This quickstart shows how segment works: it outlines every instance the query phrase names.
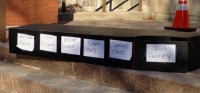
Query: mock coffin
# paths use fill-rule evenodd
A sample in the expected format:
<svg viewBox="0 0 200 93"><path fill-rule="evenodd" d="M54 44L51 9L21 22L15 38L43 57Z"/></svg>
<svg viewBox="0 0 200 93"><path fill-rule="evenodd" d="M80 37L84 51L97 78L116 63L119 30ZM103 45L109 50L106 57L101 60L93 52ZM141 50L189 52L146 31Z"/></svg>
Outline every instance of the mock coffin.
<svg viewBox="0 0 200 93"><path fill-rule="evenodd" d="M100 27L78 26L71 26L55 24L33 24L35 25L30 25L19 27L9 29L9 36L10 52L13 53L29 55L46 57L50 58L61 59L76 62L81 62L102 65L116 67L128 68L132 69L149 70L167 71L186 72L195 69L199 67L199 62L200 42L200 33L194 32L180 32L160 30L129 29L125 28L116 28Z"/></svg>

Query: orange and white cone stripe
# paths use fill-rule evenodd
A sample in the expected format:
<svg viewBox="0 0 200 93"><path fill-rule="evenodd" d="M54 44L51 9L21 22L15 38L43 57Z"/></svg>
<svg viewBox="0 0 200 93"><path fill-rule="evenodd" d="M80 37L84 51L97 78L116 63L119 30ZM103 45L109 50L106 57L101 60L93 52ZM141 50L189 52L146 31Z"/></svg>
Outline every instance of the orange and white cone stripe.
<svg viewBox="0 0 200 93"><path fill-rule="evenodd" d="M187 1L179 1L178 5L178 9L176 10L183 10L184 12L184 10L188 11L187 5Z"/></svg>
<svg viewBox="0 0 200 93"><path fill-rule="evenodd" d="M187 0L179 0L178 5L178 9L176 10L176 14L173 25L174 28L189 28L189 22L188 11L187 4Z"/></svg>

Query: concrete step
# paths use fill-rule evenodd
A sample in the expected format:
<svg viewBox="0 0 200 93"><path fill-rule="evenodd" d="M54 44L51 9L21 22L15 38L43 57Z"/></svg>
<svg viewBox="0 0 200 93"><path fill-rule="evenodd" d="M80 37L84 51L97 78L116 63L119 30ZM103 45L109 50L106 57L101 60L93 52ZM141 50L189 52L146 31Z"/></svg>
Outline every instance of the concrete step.
<svg viewBox="0 0 200 93"><path fill-rule="evenodd" d="M113 11L115 12L111 11L113 12L84 12L68 13L59 13L59 16L58 17L59 21L65 21L69 20L78 21L82 20L86 21L91 20L158 20L173 21L175 16L175 14L170 13L154 12L148 12L142 11L144 12L133 11L129 12L125 11ZM200 22L200 17L192 15L189 15L190 22Z"/></svg>
<svg viewBox="0 0 200 93"><path fill-rule="evenodd" d="M58 21L64 21L71 20L78 21L83 20L81 21L86 20L88 20L86 21L91 20L152 20L156 19L154 17L154 13L152 12L102 12L104 13L100 12L78 12L74 13L59 13L58 19L60 20Z"/></svg>
<svg viewBox="0 0 200 93"><path fill-rule="evenodd" d="M17 87L21 86L27 86L31 89L26 90L30 92L21 92L24 93L34 93L30 90L36 87L40 87L33 91L45 91L43 90L50 92L60 90L63 86L70 87L69 89L64 87L65 91L70 90L71 86L63 84L62 76L73 77L71 80L75 81L74 78L90 81L105 85L130 91L134 91L140 93L200 93L200 69L186 73L170 73L166 72L148 71L143 71L127 69L114 68L102 66L83 63L75 62L71 62L64 60L59 60L47 58L37 57L17 54L17 55L9 53L8 44L6 43L0 43L0 55L3 60L17 64L22 65L21 66L5 63L4 62L0 64L0 72L2 69L2 76L5 76L5 79L10 85L5 88L11 89L17 91L26 91ZM47 73L52 72L56 74L46 75L40 74L44 72ZM61 79L57 84L54 80ZM23 85L23 84L18 82L23 82L28 84ZM13 81L16 86L13 88ZM52 86L57 86L56 88L52 88ZM79 83L84 81L79 80ZM29 67L28 68L22 67L23 66ZM32 70L34 72L27 72ZM91 86L94 84L90 82ZM72 82L66 81L71 84ZM59 84L63 85L58 87ZM35 69L39 69L41 70L33 70ZM51 76L52 78L46 78ZM34 79L34 82L30 81ZM49 86L43 86L49 84ZM34 69L29 69L33 67ZM75 83L71 85L76 85ZM96 90L95 88L91 90ZM55 93L60 93L59 91ZM25 78L26 80L21 79ZM50 79L50 81L46 80ZM44 70L46 71L39 71ZM8 68L10 69L5 69ZM105 89L108 90L110 89ZM122 91L124 90L119 90ZM114 93L116 92L111 92Z"/></svg>
<svg viewBox="0 0 200 93"><path fill-rule="evenodd" d="M0 88L0 93L13 93L15 92L10 92L6 90Z"/></svg>
<svg viewBox="0 0 200 93"><path fill-rule="evenodd" d="M106 27L117 28L121 28L138 29L147 29L145 30L151 29L151 30L155 29L164 30L164 27L168 27L172 26L173 22L169 21L155 20L97 20L99 21L94 20L91 20L87 21L60 21L59 24L69 25L76 26L83 26L100 27ZM200 29L200 26L198 22L190 22L190 27L194 28L198 28L197 31L198 33Z"/></svg>
<svg viewBox="0 0 200 93"><path fill-rule="evenodd" d="M17 93L134 93L134 92L122 90L123 89L114 88L107 86L91 82L77 79L72 77L68 77L60 75L53 73L35 69L31 68L25 67L18 65L6 62L0 62L0 77L1 75L0 82L0 88L2 88L8 90L13 91Z"/></svg>

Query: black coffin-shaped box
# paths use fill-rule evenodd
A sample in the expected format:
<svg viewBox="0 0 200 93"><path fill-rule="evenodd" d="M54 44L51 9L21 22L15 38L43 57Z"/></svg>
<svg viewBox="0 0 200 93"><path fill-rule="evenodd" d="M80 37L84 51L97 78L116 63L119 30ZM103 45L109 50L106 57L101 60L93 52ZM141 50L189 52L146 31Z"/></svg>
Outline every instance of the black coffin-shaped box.
<svg viewBox="0 0 200 93"><path fill-rule="evenodd" d="M133 48L133 41L134 41L133 37L127 36L132 30L129 29L127 33L123 32L128 29L109 28L103 27L74 26L70 26L55 24L47 24L49 25L41 24L32 24L34 25L29 25L20 27L12 28L9 29L9 36L10 52L13 53L29 55L45 57L70 61L77 62L92 63L90 64L104 65L114 67L129 68L133 69L133 58L132 54ZM128 51L129 55L125 58L123 58L123 56L116 55L116 53L120 53L123 54L123 49L128 47L130 51ZM114 48L110 48L110 44L116 47ZM114 52L112 53L114 54L109 54L110 51ZM119 47L121 47L121 50L118 50Z"/></svg>
<svg viewBox="0 0 200 93"><path fill-rule="evenodd" d="M171 71L176 72L186 72L198 68L200 64L200 33L194 32L180 32L160 30L150 29L146 30L142 29L114 28L100 27L78 26L70 26L54 24L47 24L49 25L41 24L34 24L36 25L31 25L13 28L9 29L9 36L10 52L13 53L40 56L51 58L62 59L70 61L79 62L89 63L93 64L110 66L143 70ZM72 41L74 42L67 42Z"/></svg>
<svg viewBox="0 0 200 93"><path fill-rule="evenodd" d="M200 38L198 35L198 33L182 32L167 32L165 33L160 33L156 35L148 36L143 36L137 37L136 42L136 59L134 64L134 68L140 70L153 70L160 71L179 72L185 72L197 69L200 65Z"/></svg>

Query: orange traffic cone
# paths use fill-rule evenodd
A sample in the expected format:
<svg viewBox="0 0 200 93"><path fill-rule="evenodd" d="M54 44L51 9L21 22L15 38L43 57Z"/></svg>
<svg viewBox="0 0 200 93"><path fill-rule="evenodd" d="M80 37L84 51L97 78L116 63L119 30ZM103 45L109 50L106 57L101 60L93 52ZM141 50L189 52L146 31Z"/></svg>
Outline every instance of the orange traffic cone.
<svg viewBox="0 0 200 93"><path fill-rule="evenodd" d="M175 18L173 23L173 27L165 27L165 29L169 30L184 31L188 32L195 31L198 29L196 28L190 28L189 25L188 8L187 10L187 0L179 0L178 5L178 10L177 8Z"/></svg>

